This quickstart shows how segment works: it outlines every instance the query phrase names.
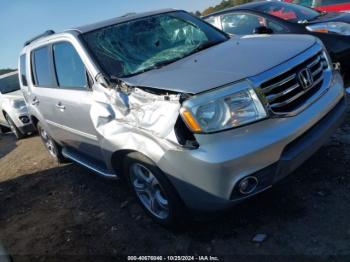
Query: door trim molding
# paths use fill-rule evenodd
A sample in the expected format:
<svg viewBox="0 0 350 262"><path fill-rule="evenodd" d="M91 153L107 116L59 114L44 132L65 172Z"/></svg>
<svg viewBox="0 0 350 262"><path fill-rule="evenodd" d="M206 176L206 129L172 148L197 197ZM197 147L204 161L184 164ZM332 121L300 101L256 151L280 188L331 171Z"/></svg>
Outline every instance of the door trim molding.
<svg viewBox="0 0 350 262"><path fill-rule="evenodd" d="M65 130L69 132L73 133L77 135L82 136L91 140L98 141L97 136L80 131L63 125L57 123L49 120L46 120L47 123L54 126Z"/></svg>

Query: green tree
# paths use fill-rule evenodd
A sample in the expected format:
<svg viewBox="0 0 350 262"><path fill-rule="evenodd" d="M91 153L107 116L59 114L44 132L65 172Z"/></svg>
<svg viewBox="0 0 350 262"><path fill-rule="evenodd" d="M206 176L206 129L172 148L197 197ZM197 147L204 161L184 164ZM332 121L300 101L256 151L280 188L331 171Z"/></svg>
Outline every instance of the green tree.
<svg viewBox="0 0 350 262"><path fill-rule="evenodd" d="M199 17L202 15L200 11L196 11L195 14L198 18Z"/></svg>
<svg viewBox="0 0 350 262"><path fill-rule="evenodd" d="M5 69L0 69L0 75L1 75L11 72L16 70L14 69L12 69L9 68Z"/></svg>

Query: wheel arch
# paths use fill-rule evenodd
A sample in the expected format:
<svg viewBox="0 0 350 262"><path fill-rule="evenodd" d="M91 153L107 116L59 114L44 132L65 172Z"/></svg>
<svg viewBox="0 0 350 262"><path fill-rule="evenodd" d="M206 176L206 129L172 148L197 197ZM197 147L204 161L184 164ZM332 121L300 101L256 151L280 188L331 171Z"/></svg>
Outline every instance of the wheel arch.
<svg viewBox="0 0 350 262"><path fill-rule="evenodd" d="M139 153L143 154L142 153L135 150L129 149L124 149L116 151L111 155L111 165L116 174L119 175L123 176L123 165L125 157L129 154L135 152Z"/></svg>
<svg viewBox="0 0 350 262"><path fill-rule="evenodd" d="M37 125L39 121L40 120L33 115L30 115L31 122L32 122L35 129L37 130Z"/></svg>

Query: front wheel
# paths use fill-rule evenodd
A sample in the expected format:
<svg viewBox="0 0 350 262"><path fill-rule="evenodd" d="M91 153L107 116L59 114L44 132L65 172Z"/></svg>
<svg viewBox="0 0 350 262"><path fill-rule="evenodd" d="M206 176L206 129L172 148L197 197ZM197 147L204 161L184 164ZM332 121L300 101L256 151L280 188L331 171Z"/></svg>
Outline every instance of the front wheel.
<svg viewBox="0 0 350 262"><path fill-rule="evenodd" d="M64 157L61 152L61 147L54 141L41 124L40 121L37 125L37 129L41 139L46 148L51 156L59 163L63 163L67 161Z"/></svg>
<svg viewBox="0 0 350 262"><path fill-rule="evenodd" d="M124 173L127 177L127 179L136 196L138 201L149 216L158 223L164 226L170 227L171 226L177 226L183 222L184 220L183 212L184 208L181 200L177 193L164 174L152 161L143 155L135 152L127 155L124 162Z"/></svg>

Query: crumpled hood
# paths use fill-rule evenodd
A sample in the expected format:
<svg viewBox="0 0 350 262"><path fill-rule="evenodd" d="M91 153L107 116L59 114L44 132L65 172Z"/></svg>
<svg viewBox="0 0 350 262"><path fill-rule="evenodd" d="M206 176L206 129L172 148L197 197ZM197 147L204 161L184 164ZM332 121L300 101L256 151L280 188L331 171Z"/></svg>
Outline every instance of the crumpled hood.
<svg viewBox="0 0 350 262"><path fill-rule="evenodd" d="M225 42L185 58L159 69L152 70L132 77L122 79L128 84L134 86L140 86L172 91L196 94L205 91L233 82L256 75L274 67L294 57L315 44L316 38L306 35L250 35L248 36L236 36Z"/></svg>
<svg viewBox="0 0 350 262"><path fill-rule="evenodd" d="M3 98L6 98L14 100L19 99L23 99L23 94L21 90L16 90L18 91L10 92L12 93L3 94Z"/></svg>

